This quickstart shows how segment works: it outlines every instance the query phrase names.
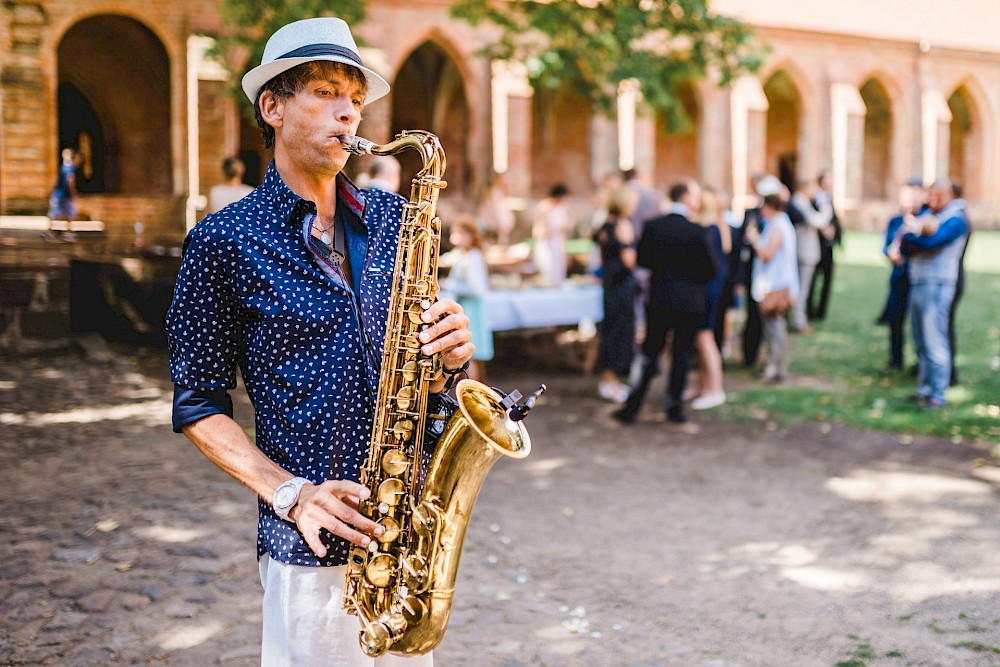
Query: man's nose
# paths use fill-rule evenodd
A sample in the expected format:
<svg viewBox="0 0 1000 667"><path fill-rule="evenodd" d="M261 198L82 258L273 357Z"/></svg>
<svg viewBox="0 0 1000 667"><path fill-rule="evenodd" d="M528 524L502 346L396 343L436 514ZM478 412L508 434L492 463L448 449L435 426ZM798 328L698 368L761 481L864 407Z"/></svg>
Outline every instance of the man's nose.
<svg viewBox="0 0 1000 667"><path fill-rule="evenodd" d="M351 124L358 120L360 116L360 109L354 105L353 101L348 99L339 104L336 112L338 120L347 124Z"/></svg>

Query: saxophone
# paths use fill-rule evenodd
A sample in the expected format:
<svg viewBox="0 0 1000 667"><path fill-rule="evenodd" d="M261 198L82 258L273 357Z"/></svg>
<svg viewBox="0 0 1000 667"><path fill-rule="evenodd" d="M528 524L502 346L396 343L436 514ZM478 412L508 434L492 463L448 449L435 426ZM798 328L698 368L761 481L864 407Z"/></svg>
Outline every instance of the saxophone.
<svg viewBox="0 0 1000 667"><path fill-rule="evenodd" d="M471 511L488 470L502 456L520 460L530 453L530 440L521 420L544 389L544 384L521 404L519 391L506 396L478 382L463 379L456 387L457 409L444 425L433 453L425 454L429 386L442 375L440 355L422 356L417 335L427 326L420 318L436 299L441 222L435 214L439 191L444 187L445 156L438 137L426 131L404 131L388 144L378 145L359 137L341 136L341 145L352 154L388 155L407 149L419 151L424 165L413 179L410 198L403 211L370 447L360 480L370 491L369 499L360 502L359 511L384 527L386 533L370 542L368 549L355 546L350 552L343 598L344 609L358 616L362 627L359 638L364 653L375 658L389 651L401 655L423 655L439 644L447 627L462 544Z"/></svg>

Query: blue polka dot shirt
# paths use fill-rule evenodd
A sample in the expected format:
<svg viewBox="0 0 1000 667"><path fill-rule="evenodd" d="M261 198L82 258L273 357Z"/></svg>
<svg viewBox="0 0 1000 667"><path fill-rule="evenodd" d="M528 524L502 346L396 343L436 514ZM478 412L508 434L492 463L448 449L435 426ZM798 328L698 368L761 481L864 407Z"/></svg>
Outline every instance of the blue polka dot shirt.
<svg viewBox="0 0 1000 667"><path fill-rule="evenodd" d="M309 229L317 208L287 187L272 162L262 185L243 199L200 221L185 239L182 263L167 321L171 373L176 390L201 400L175 402L174 430L210 414L232 412L227 390L235 388L237 365L255 410L257 447L287 471L317 484L330 479L358 480L368 449L404 198L377 190L360 191L343 175L338 176L338 214L344 222L353 284L349 284L339 269L312 249ZM329 555L318 559L293 524L277 518L268 500L259 499L257 557L266 553L280 562L311 567L346 564L349 543L325 532Z"/></svg>

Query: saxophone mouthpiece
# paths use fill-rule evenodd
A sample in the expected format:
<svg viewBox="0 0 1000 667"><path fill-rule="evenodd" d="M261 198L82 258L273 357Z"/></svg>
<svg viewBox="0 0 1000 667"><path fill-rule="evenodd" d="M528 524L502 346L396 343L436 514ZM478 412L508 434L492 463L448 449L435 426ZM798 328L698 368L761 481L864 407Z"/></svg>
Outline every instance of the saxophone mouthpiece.
<svg viewBox="0 0 1000 667"><path fill-rule="evenodd" d="M548 388L543 384L534 392L521 404L514 404L510 409L508 413L511 420L515 422L522 420L534 406L538 398Z"/></svg>
<svg viewBox="0 0 1000 667"><path fill-rule="evenodd" d="M361 137L350 135L341 135L338 138L344 150L354 155L362 155L371 153L376 144L375 143Z"/></svg>

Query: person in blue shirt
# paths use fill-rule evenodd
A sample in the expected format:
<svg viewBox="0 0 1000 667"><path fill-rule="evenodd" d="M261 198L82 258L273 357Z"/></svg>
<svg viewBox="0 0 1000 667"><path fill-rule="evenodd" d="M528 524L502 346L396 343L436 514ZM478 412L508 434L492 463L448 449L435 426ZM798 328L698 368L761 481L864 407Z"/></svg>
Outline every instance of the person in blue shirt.
<svg viewBox="0 0 1000 667"><path fill-rule="evenodd" d="M890 332L890 353L889 370L898 371L904 369L904 353L905 341L904 331L910 290L907 258L900 252L900 242L906 230L904 223L908 216L919 216L925 205L925 197L922 181L915 177L906 181L900 189L899 194L900 212L889 220L885 234L882 252L892 264L889 282L889 292L885 307L877 323L887 325Z"/></svg>
<svg viewBox="0 0 1000 667"><path fill-rule="evenodd" d="M337 17L294 21L270 37L260 64L241 81L274 158L261 185L247 196L198 222L185 241L183 260L167 321L171 374L175 385L174 428L189 438L207 458L257 494L259 514L257 552L264 591L262 665L373 665L358 645L359 622L340 605L350 545L366 546L384 530L356 510L369 491L357 481L369 447L404 198L390 192L357 189L342 172L349 156L338 138L356 134L364 106L388 93L388 83L363 65L348 25ZM428 326L420 335L423 355L440 355L446 374L458 374L474 353L468 319L456 301L441 298L422 314ZM234 420L229 390L235 387L238 366L255 411L256 442ZM432 664L429 654L405 663L419 667ZM397 658L380 658L377 665L390 665ZM444 377L430 389L442 391Z"/></svg>
<svg viewBox="0 0 1000 667"><path fill-rule="evenodd" d="M76 198L77 192L77 175L76 154L73 149L68 147L61 150L61 159L56 183L50 196L48 213L49 227L46 238L54 238L54 231L51 224L55 220L62 220L67 222L67 239L71 238L69 223L77 218Z"/></svg>
<svg viewBox="0 0 1000 667"><path fill-rule="evenodd" d="M907 230L901 238L900 251L908 260L911 289L911 309L913 337L918 356L918 387L913 397L927 408L940 408L946 404L945 392L951 379L951 344L948 331L949 313L955 297L960 265L967 241L969 232L963 200L955 199L953 184L949 178L937 179L929 189L928 206L931 214L918 218L908 217L905 223Z"/></svg>

